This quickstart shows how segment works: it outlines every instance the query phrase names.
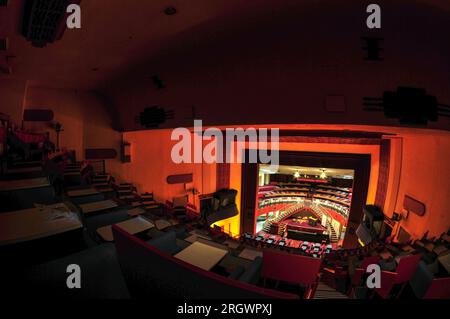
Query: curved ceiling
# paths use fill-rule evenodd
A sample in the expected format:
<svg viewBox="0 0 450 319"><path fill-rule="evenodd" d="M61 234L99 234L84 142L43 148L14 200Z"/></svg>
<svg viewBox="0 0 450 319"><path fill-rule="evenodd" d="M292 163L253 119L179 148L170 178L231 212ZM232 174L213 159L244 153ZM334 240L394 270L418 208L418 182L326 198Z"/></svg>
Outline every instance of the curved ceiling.
<svg viewBox="0 0 450 319"><path fill-rule="evenodd" d="M345 5L334 3L337 1L308 1L286 0L251 1L233 0L176 0L168 2L163 0L144 1L140 0L108 0L82 1L82 30L66 30L63 39L42 49L32 47L19 33L23 5L23 1L15 0L10 2L8 8L0 8L0 37L9 37L10 46L7 52L0 53L0 67L8 64L13 68L13 74L7 77L26 80L33 86L58 87L84 89L97 89L106 87L126 76L135 76L137 70L144 68L146 73L155 72L159 65L158 61L167 53L183 50L185 45L195 49L203 37L216 40L221 36L239 33L269 20L275 21L284 15L293 15L304 16L312 11L318 13L324 12L324 19L312 21L307 32L323 32L327 23L326 18L329 14L342 15L347 18L346 10L351 6L361 8L361 16L356 19L364 18L364 6L358 1L346 1ZM445 0L421 0L408 5L418 8L417 18L427 5L430 10L450 11L450 2ZM169 4L177 7L178 13L172 16L165 15L163 11ZM383 6L387 1L381 0L376 2ZM339 33L339 26L333 26L333 30ZM396 13L401 20L401 8ZM256 26L253 32L259 32ZM397 1L407 3L412 1Z"/></svg>

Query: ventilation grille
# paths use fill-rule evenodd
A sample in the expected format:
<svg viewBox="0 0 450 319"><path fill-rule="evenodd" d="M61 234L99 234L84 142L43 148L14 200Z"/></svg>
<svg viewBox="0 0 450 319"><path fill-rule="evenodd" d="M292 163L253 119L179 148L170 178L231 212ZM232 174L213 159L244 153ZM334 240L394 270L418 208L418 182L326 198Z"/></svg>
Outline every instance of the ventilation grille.
<svg viewBox="0 0 450 319"><path fill-rule="evenodd" d="M33 45L39 47L43 47L47 44L53 42L59 38L64 30L66 25L65 20L67 6L73 1L67 0L26 0L24 12L23 28L22 30L23 34L28 41L32 42Z"/></svg>
<svg viewBox="0 0 450 319"><path fill-rule="evenodd" d="M450 117L450 105L439 104L437 97L428 95L425 89L421 88L403 87L398 87L397 91L388 91L384 92L382 97L364 97L363 100L364 110L369 111L377 111L384 112L385 117L398 119L401 124L423 125L427 125L429 121L437 121L439 116Z"/></svg>

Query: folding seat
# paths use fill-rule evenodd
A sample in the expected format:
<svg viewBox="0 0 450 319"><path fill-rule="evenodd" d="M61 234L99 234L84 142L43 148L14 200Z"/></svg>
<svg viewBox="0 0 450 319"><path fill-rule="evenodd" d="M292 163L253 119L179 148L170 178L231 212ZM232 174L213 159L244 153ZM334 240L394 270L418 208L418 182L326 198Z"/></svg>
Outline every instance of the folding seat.
<svg viewBox="0 0 450 319"><path fill-rule="evenodd" d="M405 256L400 259L399 263L395 272L385 271L381 272L381 288L375 288L374 291L377 295L384 299L387 299L391 297L399 297L403 291L406 285L415 273L422 255L418 254L416 255ZM398 293L393 294L393 288L400 285L400 289Z"/></svg>

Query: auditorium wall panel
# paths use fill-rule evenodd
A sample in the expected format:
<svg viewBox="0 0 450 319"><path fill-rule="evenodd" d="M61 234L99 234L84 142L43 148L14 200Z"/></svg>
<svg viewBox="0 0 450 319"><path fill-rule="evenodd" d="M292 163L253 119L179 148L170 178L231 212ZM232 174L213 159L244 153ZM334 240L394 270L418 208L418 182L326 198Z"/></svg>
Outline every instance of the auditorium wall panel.
<svg viewBox="0 0 450 319"><path fill-rule="evenodd" d="M448 151L450 147L448 134L436 131L430 135L428 131L414 130L422 133L411 133L409 129L395 129L384 127L359 127L359 129L377 129L396 134L405 141L401 152L392 152L401 158L401 164L399 195L398 199L387 196L388 205L392 205L393 200L397 211L401 211L401 205L404 194L409 194L424 202L427 206L427 214L423 217L410 215L408 220L403 222L408 229L416 236L421 236L428 230L434 234L441 232L450 226L448 210L450 206L448 178L441 178L449 175L450 166L447 161L449 157ZM185 194L183 185L168 185L165 180L168 175L180 174L194 172L194 187L201 191L202 179L204 189L203 193L215 191L215 168L211 165L182 164L178 165L173 163L170 157L171 148L174 144L170 139L170 130L155 130L151 131L129 132L124 134L124 139L132 144L132 163L122 164L119 160L111 162L109 166L111 173L121 180L133 181L138 187L140 191L154 191L158 200L170 200L175 196ZM281 150L371 154L371 172L367 204L373 203L375 196L378 177L377 172L379 153L376 146L366 145L319 144L309 143L282 143ZM240 208L241 172L241 164L231 164L230 169L230 187L239 190L237 202ZM233 233L238 233L240 216L217 223ZM439 156L435 148L442 147L442 156ZM357 127L341 127L348 129L357 129ZM391 170L390 175L400 173ZM398 170L398 165L392 166Z"/></svg>
<svg viewBox="0 0 450 319"><path fill-rule="evenodd" d="M115 148L119 153L120 147L120 134L112 129L112 123L107 107L95 94L85 91L29 87L25 99L25 109L51 109L54 113L54 121L61 123L64 130L60 135L60 146L75 150L78 159L84 159L84 150L87 148ZM56 142L56 132L49 127L48 123L38 122L26 122L24 127L35 131L50 132L50 137L52 141Z"/></svg>
<svg viewBox="0 0 450 319"><path fill-rule="evenodd" d="M277 127L297 129L341 129L375 131L379 131L395 135L395 147L391 153L391 160L388 190L385 206L389 209L388 216L391 217L391 211L403 212L403 200L405 193L426 204L427 209L426 215L421 217L410 213L408 219L400 222L415 238L419 238L428 232L429 236L437 236L449 229L450 225L450 161L450 133L443 131L406 128L343 125L268 125L268 127ZM373 205L375 197L378 179L379 151L376 146L365 145L321 144L306 143L302 144L296 143L281 143L280 148L282 150L371 154L371 171L367 203ZM241 164L231 164L231 186L239 191L238 198L240 200L241 182ZM217 223L227 229L232 229L238 232L240 216Z"/></svg>
<svg viewBox="0 0 450 319"><path fill-rule="evenodd" d="M26 81L0 78L0 112L4 113L10 116L12 121L18 125L20 125L22 119L24 98L27 86Z"/></svg>
<svg viewBox="0 0 450 319"><path fill-rule="evenodd" d="M426 212L424 216L420 216L410 213L407 219L401 222L402 226L410 232L414 237L419 238L428 232L428 236L438 236L449 229L450 223L450 134L438 131L422 132L417 131L408 133L406 129L402 134L403 138L402 167L401 172L399 194L396 203L396 212L402 212L406 217L406 213L403 209L403 199L406 194L422 202L426 205Z"/></svg>
<svg viewBox="0 0 450 319"><path fill-rule="evenodd" d="M108 164L108 170L120 181L132 181L137 187L139 192L154 192L155 199L162 202L168 200L172 200L174 197L189 194L189 202L194 203L192 194L186 191L184 184L168 184L166 180L167 176L181 174L193 173L193 183L187 185L187 189L195 188L203 194L211 193L215 191L215 164L207 164L183 163L177 164L172 161L171 154L172 147L178 142L171 140L171 134L172 130L153 130L149 131L140 131L124 133L124 139L131 144L131 163L122 163L119 161L113 161ZM197 198L195 204L198 208L199 203Z"/></svg>

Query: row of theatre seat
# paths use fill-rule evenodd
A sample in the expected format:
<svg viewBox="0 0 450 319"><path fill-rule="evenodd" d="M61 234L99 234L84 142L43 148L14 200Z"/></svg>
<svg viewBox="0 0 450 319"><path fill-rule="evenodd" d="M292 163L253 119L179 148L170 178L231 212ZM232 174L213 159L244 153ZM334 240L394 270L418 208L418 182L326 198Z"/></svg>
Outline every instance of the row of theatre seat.
<svg viewBox="0 0 450 319"><path fill-rule="evenodd" d="M96 231L101 227L114 224L130 218L126 213L133 207L145 208L152 196L138 196L131 185L117 185L110 176L104 181L105 175L101 175L102 182L97 182L99 177L87 170L88 179L64 179L64 186L71 190L83 190L86 186L113 189L111 197L120 204L117 208L94 214L80 215L84 226L82 239L83 243L78 243L78 238L60 237L56 246L48 246L46 242L30 242L35 249L20 250L28 255L23 259L28 266L14 270L5 266L5 272L14 281L11 286L11 295L41 297L122 298L134 297L139 298L148 296L159 297L196 298L298 298L298 296L260 287L254 286L254 278L258 279L261 265L261 261L255 261L257 275L248 280L244 278L249 269L234 272L227 277L212 272L208 272L177 259L172 255L181 249L174 244L167 246L168 242L176 243L173 232L147 242L127 233L116 226L113 226L115 244L106 243L99 238ZM26 203L22 202L20 209L33 207L35 203L64 201L74 209L80 211L80 205L106 200L108 193L101 192L92 195L68 198L64 193L61 197L55 196L54 185L42 188L49 194L41 194L38 188L30 191L28 195L32 195ZM67 276L66 267L71 264L80 265L82 277L82 289L66 289ZM63 165L63 171L75 170L81 174L65 176L82 176L82 165L78 164ZM176 218L173 203L167 202L162 212ZM191 207L187 206L184 218L189 218L193 214ZM49 250L57 247L57 252L45 254L43 250ZM16 250L10 256L14 257L20 251Z"/></svg>
<svg viewBox="0 0 450 319"><path fill-rule="evenodd" d="M96 243L88 244L88 248L78 249L76 253L65 254L61 257L47 261L35 263L24 269L20 276L16 277L11 273L12 277L16 279L12 293L18 293L22 297L27 295L43 297L47 296L93 298L133 298L154 297L193 298L277 298L299 299L299 295L282 292L257 285L260 275L270 279L280 280L285 279L275 275L281 261L285 262L283 258L272 258L265 254L262 259L257 257L246 270L237 268L228 276L203 270L178 259L172 256L182 248L177 246L175 232L168 232L161 236L146 242L138 237L128 233L117 226L113 226L114 244L102 242L96 235L96 231L99 227L116 223L128 218L127 209L134 206L134 200L141 196L135 196L133 185L127 185L127 196L132 202L125 201L116 209L92 215L83 216L83 222L90 238L95 239ZM66 282L67 276L66 267L71 264L78 264L82 270L83 289L67 289ZM100 193L89 196L70 198L70 202L76 207L83 204L104 200L106 194ZM305 280L308 292L304 296L311 296L312 287L318 282L317 269L312 280ZM113 189L116 195L125 188L115 184L113 178L108 178L105 184ZM175 218L173 203L167 201L163 214L170 214ZM85 185L73 185L72 180L68 185L71 190L82 189ZM185 218L194 214L188 205ZM71 244L68 240L61 245L66 246ZM95 175L91 177L94 184L97 179ZM284 258L295 258L292 254ZM145 199L141 204L146 205Z"/></svg>
<svg viewBox="0 0 450 319"><path fill-rule="evenodd" d="M261 277L267 281L262 287L242 281L240 276L225 277L216 273L205 271L173 257L175 250L168 250L154 241L146 242L113 225L114 244L103 243L61 258L34 266L24 275L22 285L17 285L21 295L29 293L43 297L46 293L51 296L86 297L96 298L161 297L192 298L312 298L321 276L324 281L337 288L342 281L351 283L346 292L356 296L363 284L365 267L369 264L379 261L380 257L372 258L371 253L384 247L383 243L375 242L368 246L352 250L329 250L324 258L312 258L304 255L303 245L299 245L297 252L287 248L288 252L280 252L265 246L261 266ZM402 257L395 271L383 271L383 277L389 284L375 292L381 297L385 298L399 294L393 290L398 285L403 286L429 278L418 271L425 271L421 253ZM419 291L416 295L424 298L449 296L449 278L435 278L431 277L431 281L418 286L423 290L421 296ZM68 290L66 284L66 266L74 263L80 265L83 270L82 274L83 290ZM290 282L303 287L303 295L287 293L265 288L271 281ZM88 228L95 230L101 225L114 223L114 216L121 219L125 213L121 210L120 214L109 213L88 218ZM350 270L348 266L343 265L353 258L361 259L356 262L356 270Z"/></svg>
<svg viewBox="0 0 450 319"><path fill-rule="evenodd" d="M334 250L334 246L332 244L328 244L316 242L310 242L303 240L288 239L284 237L262 233L256 235L248 233L241 234L240 240L247 245L262 249L274 249L291 253L319 258L326 254L330 254Z"/></svg>
<svg viewBox="0 0 450 319"><path fill-rule="evenodd" d="M146 242L128 233L117 226L113 226L114 244L103 244L66 257L33 267L32 271L25 276L25 281L28 285L26 291L31 294L38 293L42 296L46 294L75 298L153 298L202 299L259 299L276 298L289 299L312 298L319 282L320 259L270 251L265 251L262 258L261 276L264 280L264 286L258 286L201 269L174 257L168 252L151 242ZM63 266L72 263L77 263L83 270L82 275L83 289L77 290L68 290L65 283L66 273L60 270ZM301 287L302 294L283 292L265 287L273 281L278 282L287 282Z"/></svg>
<svg viewBox="0 0 450 319"><path fill-rule="evenodd" d="M426 264L421 259L421 254L405 256L400 259L395 271L381 271L381 286L370 292L366 285L367 272L367 267L372 264L380 264L379 256L371 256L365 257L359 265L354 269L350 271L338 266L331 268L324 268L322 271L322 280L331 287L338 289L347 289L347 292L350 296L363 299L372 297L374 293L383 299L396 298L400 298L408 284L417 298L431 299L444 298L450 298L450 277L444 278L434 278L427 270Z"/></svg>
<svg viewBox="0 0 450 319"><path fill-rule="evenodd" d="M282 250L294 254L313 256L322 259L321 273L321 281L333 288L354 298L366 299L376 296L383 298L400 298L407 286L415 298L450 298L450 275L435 275L431 270L430 254L418 253L412 254L402 252L396 258L392 257L387 261L380 256L389 248L392 249L392 245L387 245L379 241L375 241L364 247L347 250L343 249L329 250L325 253L318 254L313 248L317 245L318 251L323 248L320 244L308 243L306 250L303 243L296 242L295 248L291 245L278 245L275 241L267 242L274 236L270 236L257 240L258 236L254 236L250 234L244 234L241 240L258 248L266 250ZM382 288L369 291L365 283L367 266L371 264L380 264L382 272L381 276ZM392 264L392 268L385 269Z"/></svg>
<svg viewBox="0 0 450 319"><path fill-rule="evenodd" d="M421 299L450 298L450 274L443 268L438 270L438 257L449 255L450 249L445 252L427 251L414 243L398 244L378 242L371 243L365 250L341 250L335 251L325 257L322 273L322 280L330 286L355 298L369 298L375 295L383 299L392 298L400 298L405 294ZM370 291L365 284L367 267L371 264L379 264L381 271L381 288ZM437 240L443 248L443 242L449 249L448 234L444 234ZM443 240L442 236L447 238L447 242Z"/></svg>

